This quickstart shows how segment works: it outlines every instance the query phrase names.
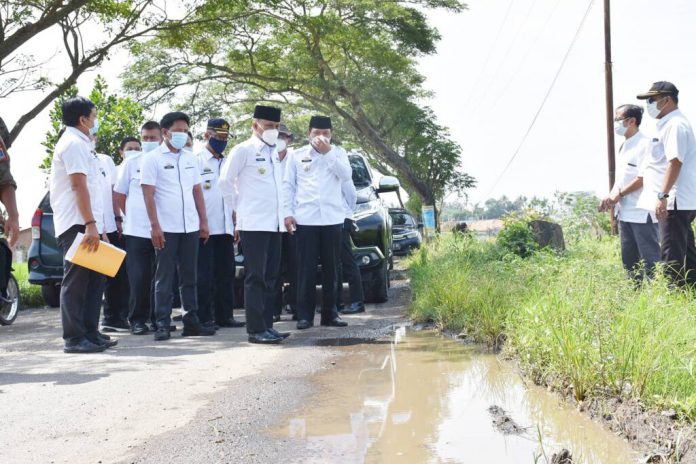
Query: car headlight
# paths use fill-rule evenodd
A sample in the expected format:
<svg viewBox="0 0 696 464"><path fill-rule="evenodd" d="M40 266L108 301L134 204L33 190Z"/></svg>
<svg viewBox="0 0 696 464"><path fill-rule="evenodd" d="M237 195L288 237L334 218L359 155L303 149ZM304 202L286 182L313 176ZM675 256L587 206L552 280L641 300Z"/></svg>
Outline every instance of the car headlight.
<svg viewBox="0 0 696 464"><path fill-rule="evenodd" d="M376 201L371 201L363 203L357 204L354 210L354 219L357 220L369 216L378 212L380 208L380 204Z"/></svg>

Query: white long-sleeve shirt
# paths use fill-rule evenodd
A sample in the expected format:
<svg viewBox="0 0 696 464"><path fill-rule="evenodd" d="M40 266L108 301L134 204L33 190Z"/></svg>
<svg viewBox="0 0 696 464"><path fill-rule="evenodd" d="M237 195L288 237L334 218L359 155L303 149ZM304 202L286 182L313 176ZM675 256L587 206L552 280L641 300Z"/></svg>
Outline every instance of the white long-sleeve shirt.
<svg viewBox="0 0 696 464"><path fill-rule="evenodd" d="M346 219L353 219L354 213L355 208L357 203L357 192L355 187L351 178L350 180L344 181L341 183L341 187L342 193Z"/></svg>
<svg viewBox="0 0 696 464"><path fill-rule="evenodd" d="M247 140L235 146L222 167L218 184L229 210L236 212L236 230L245 231L258 231L277 232L285 230L280 212L281 202L280 198L281 180L279 175L275 172L276 166L274 159L277 155L275 148L267 145L255 135Z"/></svg>
<svg viewBox="0 0 696 464"><path fill-rule="evenodd" d="M333 146L329 152L324 155L320 154L312 146L308 145L289 154L283 185L283 209L286 217L294 217L298 225L331 225L342 224L346 216L346 210L343 199L341 184L352 179L352 170L345 152L341 147Z"/></svg>

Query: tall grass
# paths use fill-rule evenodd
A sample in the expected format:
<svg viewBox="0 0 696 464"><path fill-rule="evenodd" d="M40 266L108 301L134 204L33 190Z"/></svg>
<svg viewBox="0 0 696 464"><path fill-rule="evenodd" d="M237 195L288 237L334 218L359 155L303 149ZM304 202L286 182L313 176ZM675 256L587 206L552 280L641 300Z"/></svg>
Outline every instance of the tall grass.
<svg viewBox="0 0 696 464"><path fill-rule="evenodd" d="M454 236L441 238L414 254L409 263L415 299L411 309L413 319L434 321L440 328L464 332L473 339L496 347L505 339L508 347L516 352L523 366L538 382L570 390L578 400L597 395L618 395L634 397L654 407L672 407L684 417L696 422L696 305L693 292L671 289L661 276L637 289L626 277L621 265L616 238L590 239L577 242L564 254L542 251L524 259L505 253L495 243Z"/></svg>
<svg viewBox="0 0 696 464"><path fill-rule="evenodd" d="M27 263L13 263L13 272L12 272L18 283L20 294L21 309L44 306L44 302L41 293L41 286L30 284L28 281L28 270Z"/></svg>

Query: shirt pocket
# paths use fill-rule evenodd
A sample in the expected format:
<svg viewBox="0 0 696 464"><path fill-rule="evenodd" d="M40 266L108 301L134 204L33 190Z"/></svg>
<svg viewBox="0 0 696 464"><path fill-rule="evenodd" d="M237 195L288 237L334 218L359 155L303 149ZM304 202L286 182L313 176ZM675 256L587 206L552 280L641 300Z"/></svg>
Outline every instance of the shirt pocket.
<svg viewBox="0 0 696 464"><path fill-rule="evenodd" d="M297 160L296 170L298 179L311 179L314 177L317 167L316 161L310 158L303 158Z"/></svg>
<svg viewBox="0 0 696 464"><path fill-rule="evenodd" d="M198 166L193 162L186 161L181 163L180 162L179 170L180 168L181 182L182 187L186 189L193 188L198 178Z"/></svg>
<svg viewBox="0 0 696 464"><path fill-rule="evenodd" d="M662 141L658 139L653 139L650 143L650 154L652 161L657 162L662 161L665 157L664 145Z"/></svg>

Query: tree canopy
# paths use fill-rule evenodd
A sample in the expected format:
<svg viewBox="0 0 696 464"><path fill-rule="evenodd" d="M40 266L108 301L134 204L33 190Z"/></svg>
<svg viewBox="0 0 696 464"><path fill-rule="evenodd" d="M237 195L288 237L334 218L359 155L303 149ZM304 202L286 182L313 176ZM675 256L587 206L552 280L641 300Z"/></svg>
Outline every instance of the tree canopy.
<svg viewBox="0 0 696 464"><path fill-rule="evenodd" d="M301 115L316 112L332 115L344 132L335 131L346 141L361 147L382 170L399 176L407 189L427 204L435 204L448 188L458 189L473 185L473 179L459 171L461 149L450 139L446 129L435 122L432 112L421 103L428 94L416 66L418 57L435 52L439 34L427 21L427 9L442 8L457 14L466 7L458 0L355 0L261 0L257 1L208 0L199 2L191 18L193 24L160 31L155 38L131 43L131 50L136 60L123 77L126 88L146 104L167 101L177 104L195 114L208 115L228 106L235 115L255 102L272 102ZM205 22L206 28L195 25L196 21Z"/></svg>

